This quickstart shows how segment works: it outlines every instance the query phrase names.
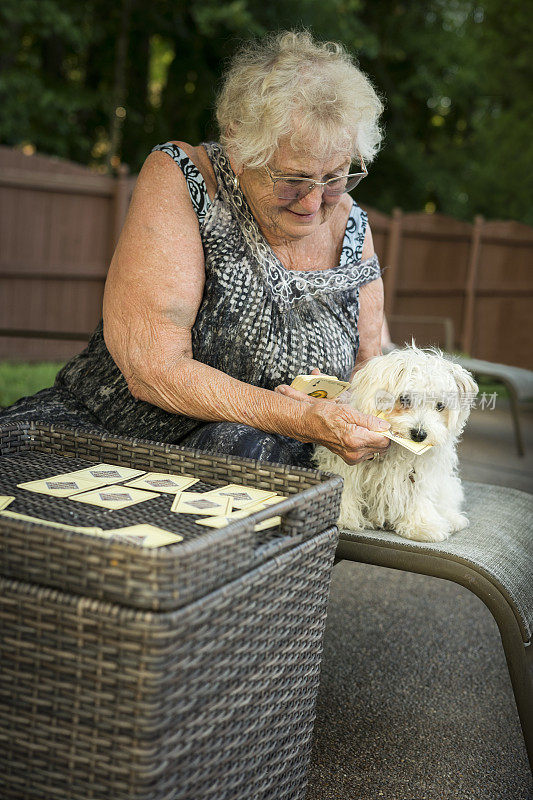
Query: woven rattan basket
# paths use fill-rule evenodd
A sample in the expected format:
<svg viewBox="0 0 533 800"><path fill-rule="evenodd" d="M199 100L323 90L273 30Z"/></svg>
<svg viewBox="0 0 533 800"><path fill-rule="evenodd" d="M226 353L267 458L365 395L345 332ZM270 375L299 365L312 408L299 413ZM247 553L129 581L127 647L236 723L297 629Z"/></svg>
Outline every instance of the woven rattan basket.
<svg viewBox="0 0 533 800"><path fill-rule="evenodd" d="M100 539L80 533L0 517L0 568L3 575L134 607L161 610L178 608L237 577L277 554L336 523L342 488L341 478L315 471L227 456L219 456L176 446L71 430L33 423L0 427L0 493L17 497L8 510L72 525L114 528L148 522L184 536L181 543L151 551L123 541ZM117 512L17 489L16 484L82 468L102 462L140 469L191 475L201 480L191 491L205 491L231 482L290 495L272 510L265 510L217 531L198 526L192 517L170 513L171 496L164 495ZM282 526L255 534L254 524L274 515L282 516Z"/></svg>
<svg viewBox="0 0 533 800"><path fill-rule="evenodd" d="M19 499L16 483L100 462L167 472L196 474L203 489L231 482L275 490L291 496L275 509L283 518L281 529L254 533L255 523L273 512L266 511L210 533L182 527L183 542L156 550L35 524L1 520L0 635L0 798L10 800L300 800L304 799L330 576L338 531L332 525L338 513L341 481L316 472L209 455L176 447L93 435L31 423L7 427L0 431L0 493L15 494L17 510L57 520L105 526L105 512L85 507L71 512L87 516L64 519L66 505L54 498ZM122 512L121 524L151 521L168 527L164 505L151 500ZM116 511L108 527L116 527Z"/></svg>
<svg viewBox="0 0 533 800"><path fill-rule="evenodd" d="M0 795L3 800L276 800L304 800L331 567L337 538L336 528L314 536L188 606L167 613L138 610L20 581L0 579Z"/></svg>

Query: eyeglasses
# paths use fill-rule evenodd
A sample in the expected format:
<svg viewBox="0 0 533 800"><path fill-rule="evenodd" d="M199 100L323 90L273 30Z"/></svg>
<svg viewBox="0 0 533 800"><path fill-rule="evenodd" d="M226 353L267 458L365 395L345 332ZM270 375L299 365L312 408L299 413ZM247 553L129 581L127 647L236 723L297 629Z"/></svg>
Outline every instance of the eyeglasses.
<svg viewBox="0 0 533 800"><path fill-rule="evenodd" d="M300 200L308 194L317 186L323 187L322 191L326 197L336 197L355 188L368 173L362 156L360 156L361 172L333 177L325 181L316 181L303 176L279 176L272 173L268 166L264 165L273 183L273 193L278 199L289 200Z"/></svg>

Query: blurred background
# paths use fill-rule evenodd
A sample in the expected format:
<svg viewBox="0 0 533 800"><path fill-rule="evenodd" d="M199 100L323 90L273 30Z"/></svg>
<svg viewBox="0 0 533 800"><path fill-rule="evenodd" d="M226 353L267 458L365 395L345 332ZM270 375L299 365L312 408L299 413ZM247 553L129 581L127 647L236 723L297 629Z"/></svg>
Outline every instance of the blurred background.
<svg viewBox="0 0 533 800"><path fill-rule="evenodd" d="M153 145L173 138L197 143L218 138L212 109L222 70L240 40L285 28L308 27L317 38L341 41L355 56L385 101L385 143L366 180L356 190L356 200L369 212L386 285L387 310L393 339L402 341L414 335L420 344L435 343L476 357L530 367L533 336L529 323L533 285L530 267L533 243L533 139L528 125L533 91L533 15L522 0L480 0L422 0L416 4L394 0L239 0L118 0L113 4L97 0L1 0L0 11L0 359L6 362L52 361L49 371L81 349L99 320L106 272L127 208L136 174ZM0 405L14 400L13 372L0 374ZM50 381L41 375L38 384Z"/></svg>

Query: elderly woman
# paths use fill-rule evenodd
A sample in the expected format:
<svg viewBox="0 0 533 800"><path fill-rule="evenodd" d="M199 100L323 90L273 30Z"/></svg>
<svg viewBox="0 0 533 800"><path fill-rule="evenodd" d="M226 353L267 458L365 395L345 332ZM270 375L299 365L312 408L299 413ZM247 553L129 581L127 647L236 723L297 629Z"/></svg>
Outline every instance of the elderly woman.
<svg viewBox="0 0 533 800"><path fill-rule="evenodd" d="M177 140L155 147L141 170L106 283L103 318L86 349L59 372L54 386L0 413L0 422L33 418L266 460L308 465L314 444L323 444L351 464L372 456L390 444L378 431L389 426L376 418L361 415L346 404L311 399L287 386L296 375L316 370L348 380L359 363L379 353L383 311L383 287L366 215L348 194L362 180L380 142L378 119L382 106L371 85L340 45L315 43L308 33L288 32L249 44L237 54L226 76L217 102L220 142L195 146Z"/></svg>

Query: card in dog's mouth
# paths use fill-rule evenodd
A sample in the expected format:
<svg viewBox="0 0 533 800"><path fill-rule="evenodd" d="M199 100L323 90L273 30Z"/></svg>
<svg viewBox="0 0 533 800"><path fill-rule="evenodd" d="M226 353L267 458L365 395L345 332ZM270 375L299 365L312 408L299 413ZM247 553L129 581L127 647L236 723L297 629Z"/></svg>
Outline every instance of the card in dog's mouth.
<svg viewBox="0 0 533 800"><path fill-rule="evenodd" d="M434 445L423 442L418 442L407 439L401 435L395 434L390 431L381 431L379 433L415 454L421 455L429 450ZM382 419L387 419L384 413L379 410L372 415Z"/></svg>

